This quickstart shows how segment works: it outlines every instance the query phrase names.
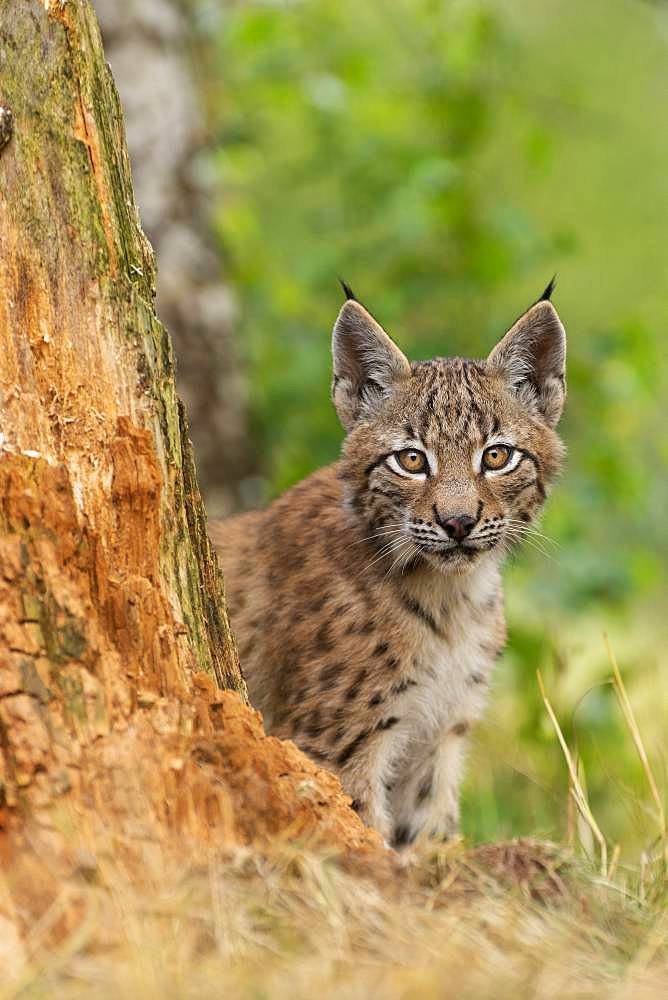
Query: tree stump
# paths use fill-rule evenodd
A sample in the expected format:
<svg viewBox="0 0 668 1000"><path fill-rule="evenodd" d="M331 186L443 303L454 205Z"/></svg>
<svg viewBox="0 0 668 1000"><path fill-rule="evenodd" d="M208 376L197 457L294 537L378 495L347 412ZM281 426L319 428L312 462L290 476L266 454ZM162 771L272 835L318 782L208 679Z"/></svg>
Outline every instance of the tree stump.
<svg viewBox="0 0 668 1000"><path fill-rule="evenodd" d="M176 396L171 341L153 312L155 274L152 252L138 225L117 94L104 60L96 21L88 2L41 3L7 0L0 15L5 115L11 110L14 131L0 154L0 600L2 783L5 806L44 805L64 788L72 786L80 753L96 738L126 724L138 706L162 698L187 696L195 675L206 674L219 686L245 693L234 642L225 611L221 578L208 539L184 418Z"/></svg>
<svg viewBox="0 0 668 1000"><path fill-rule="evenodd" d="M0 900L0 930L11 922L6 899L20 900L21 931L46 910L72 872L95 868L95 852L104 851L140 868L159 850L176 850L182 864L201 845L263 844L280 833L363 853L380 849L378 837L362 825L335 777L319 769L295 748L264 735L259 717L249 706L224 603L222 580L208 538L184 414L176 396L171 343L154 310L154 258L137 220L119 104L89 0L5 0L0 9L0 326L0 864L5 880Z"/></svg>

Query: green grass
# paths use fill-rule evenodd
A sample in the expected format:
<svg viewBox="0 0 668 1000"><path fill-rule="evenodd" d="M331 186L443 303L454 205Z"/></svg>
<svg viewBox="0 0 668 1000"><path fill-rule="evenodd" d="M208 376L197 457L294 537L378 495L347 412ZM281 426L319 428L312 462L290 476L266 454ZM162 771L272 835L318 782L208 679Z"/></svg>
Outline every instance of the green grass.
<svg viewBox="0 0 668 1000"><path fill-rule="evenodd" d="M613 690L611 668L604 642L604 630L610 633L662 798L666 799L666 755L665 722L668 712L668 693L665 686L665 645L657 640L664 627L649 610L621 617L601 609L596 615L560 611L549 616L531 606L535 593L527 580L525 590L510 593L511 632L507 653L497 666L487 716L474 734L464 795L463 828L473 842L520 835L542 835L559 840L567 836L569 822L568 783L557 739L545 712L536 678L536 668L543 672L552 701L570 746L577 755L592 805L611 845L622 844L625 859L635 864L656 833L656 818L646 807L647 782Z"/></svg>

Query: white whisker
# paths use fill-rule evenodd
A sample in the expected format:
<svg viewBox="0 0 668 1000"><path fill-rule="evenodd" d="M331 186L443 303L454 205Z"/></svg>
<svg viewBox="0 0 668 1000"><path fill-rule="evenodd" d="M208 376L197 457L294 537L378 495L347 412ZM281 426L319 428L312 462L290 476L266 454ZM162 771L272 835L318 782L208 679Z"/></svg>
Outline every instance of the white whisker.
<svg viewBox="0 0 668 1000"><path fill-rule="evenodd" d="M508 518L503 522L510 526L520 528L525 534L529 534L550 544L557 548L559 547L559 543L534 527L514 518Z"/></svg>
<svg viewBox="0 0 668 1000"><path fill-rule="evenodd" d="M398 548L399 554L387 571L384 578L385 579L391 574L394 569L408 554L409 558L412 553L413 545L407 538ZM406 550L406 545L409 548Z"/></svg>
<svg viewBox="0 0 668 1000"><path fill-rule="evenodd" d="M517 542L523 542L537 551L542 555L550 560L554 560L554 555L548 551L541 545L539 541L533 538L529 537L517 527L511 526L506 528L506 534L510 541Z"/></svg>
<svg viewBox="0 0 668 1000"><path fill-rule="evenodd" d="M375 558L364 567L363 572L366 572L376 564L384 559L388 558L401 549L408 541L404 536L403 538L395 539L385 545L375 557Z"/></svg>
<svg viewBox="0 0 668 1000"><path fill-rule="evenodd" d="M349 548L370 542L385 538L402 535L405 532L403 527L398 526L396 527L385 527L381 529L373 534L364 537L360 539L355 540L345 547L343 551L348 551Z"/></svg>

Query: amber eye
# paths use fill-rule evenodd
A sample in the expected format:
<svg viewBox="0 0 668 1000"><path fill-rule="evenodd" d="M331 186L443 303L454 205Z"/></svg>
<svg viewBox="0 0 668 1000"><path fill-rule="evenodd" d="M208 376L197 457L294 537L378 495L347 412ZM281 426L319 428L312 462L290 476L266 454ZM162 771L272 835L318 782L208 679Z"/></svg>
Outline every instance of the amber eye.
<svg viewBox="0 0 668 1000"><path fill-rule="evenodd" d="M427 468L427 463L426 456L421 452L415 449L405 449L394 454L398 463L407 472L415 474L425 472Z"/></svg>
<svg viewBox="0 0 668 1000"><path fill-rule="evenodd" d="M502 445L493 445L484 450L482 457L482 464L484 469L493 470L499 470L505 467L508 463L514 450L508 446Z"/></svg>

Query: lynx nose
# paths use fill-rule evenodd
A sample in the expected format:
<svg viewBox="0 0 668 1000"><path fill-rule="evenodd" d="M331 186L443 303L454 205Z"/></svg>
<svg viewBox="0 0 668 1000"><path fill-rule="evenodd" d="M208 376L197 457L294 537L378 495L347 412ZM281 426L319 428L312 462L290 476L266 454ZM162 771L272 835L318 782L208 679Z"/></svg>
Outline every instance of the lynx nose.
<svg viewBox="0 0 668 1000"><path fill-rule="evenodd" d="M453 515L439 522L447 534L449 538L459 541L469 535L476 522L476 518L469 515L464 514L460 515Z"/></svg>

